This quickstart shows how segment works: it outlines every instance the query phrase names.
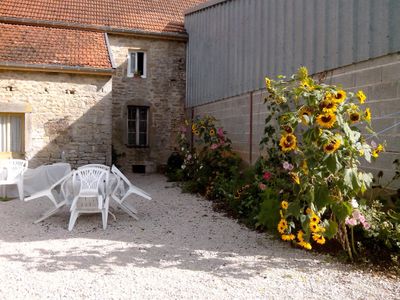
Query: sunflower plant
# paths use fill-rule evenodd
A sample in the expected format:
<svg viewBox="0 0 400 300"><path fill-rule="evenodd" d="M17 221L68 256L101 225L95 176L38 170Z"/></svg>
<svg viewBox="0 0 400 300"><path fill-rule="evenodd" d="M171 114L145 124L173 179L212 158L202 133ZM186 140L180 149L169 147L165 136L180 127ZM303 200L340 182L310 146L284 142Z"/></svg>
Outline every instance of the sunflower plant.
<svg viewBox="0 0 400 300"><path fill-rule="evenodd" d="M282 76L276 81L266 78L266 87L269 95L266 101L286 108L276 118L280 132L278 149L286 161L290 161L293 167L287 170L293 185L291 199L283 199L280 211L280 220L278 228L283 240L296 240L297 244L307 249L312 249L312 243L324 244L326 239L337 238L351 258L355 250L349 238L349 228L346 224L346 220L353 212L353 205L359 194L365 192L372 182L372 174L364 172L359 169L360 160L364 159L369 162L378 157L383 150L383 145L370 145L360 132L360 126L365 126L368 131L373 132L370 125L371 119L371 112L368 107L364 110L359 106L366 101L366 95L361 91L354 93L345 91L337 86L318 83L308 76L307 68L301 67L297 73L288 78Z"/></svg>

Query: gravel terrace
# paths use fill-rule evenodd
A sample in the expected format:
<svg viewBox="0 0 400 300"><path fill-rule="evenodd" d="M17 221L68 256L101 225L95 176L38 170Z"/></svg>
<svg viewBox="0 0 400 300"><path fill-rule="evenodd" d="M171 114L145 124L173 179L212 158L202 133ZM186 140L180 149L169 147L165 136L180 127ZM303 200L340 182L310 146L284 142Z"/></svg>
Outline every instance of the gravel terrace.
<svg viewBox="0 0 400 300"><path fill-rule="evenodd" d="M110 216L107 230L103 231L101 225L101 214L79 217L73 231L67 232L69 213L67 209L37 225L32 222L51 205L48 200L39 200L23 203L17 200L0 203L0 299L282 299L400 299L400 281L384 278L342 264L329 257L291 248L288 244L271 239L267 236L249 230L235 221L213 211L210 202L193 195L181 193L179 189L160 175L131 175L132 182L150 193L154 201L128 199L136 204L141 219L137 222L119 209L113 208L116 220Z"/></svg>

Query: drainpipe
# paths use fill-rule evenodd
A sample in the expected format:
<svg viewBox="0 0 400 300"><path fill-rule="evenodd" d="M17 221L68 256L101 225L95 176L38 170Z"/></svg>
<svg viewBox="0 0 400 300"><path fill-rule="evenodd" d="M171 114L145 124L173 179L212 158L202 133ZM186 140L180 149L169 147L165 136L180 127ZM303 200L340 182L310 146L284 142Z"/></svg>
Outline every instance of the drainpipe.
<svg viewBox="0 0 400 300"><path fill-rule="evenodd" d="M194 141L194 137L193 132L190 126L190 130L189 128L191 135L191 150L193 150ZM194 107L192 107L191 110L191 123L193 123L194 117Z"/></svg>
<svg viewBox="0 0 400 300"><path fill-rule="evenodd" d="M249 160L250 166L252 163L252 151L253 133L253 92L254 91L250 92L250 114L249 131Z"/></svg>

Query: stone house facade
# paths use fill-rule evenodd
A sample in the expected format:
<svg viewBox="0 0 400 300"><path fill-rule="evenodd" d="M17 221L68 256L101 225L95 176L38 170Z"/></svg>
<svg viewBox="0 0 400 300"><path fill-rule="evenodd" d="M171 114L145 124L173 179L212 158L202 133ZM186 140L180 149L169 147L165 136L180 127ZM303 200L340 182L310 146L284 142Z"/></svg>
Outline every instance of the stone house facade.
<svg viewBox="0 0 400 300"><path fill-rule="evenodd" d="M26 157L32 167L65 159L74 167L89 163L118 164L122 169L149 172L156 171L158 167L164 164L176 145L176 133L184 115L185 87L185 62L187 35L183 25L184 10L205 0L147 1L143 0L117 1L106 0L96 1L70 0L66 5L47 0L31 1L1 0L0 8L0 157Z"/></svg>

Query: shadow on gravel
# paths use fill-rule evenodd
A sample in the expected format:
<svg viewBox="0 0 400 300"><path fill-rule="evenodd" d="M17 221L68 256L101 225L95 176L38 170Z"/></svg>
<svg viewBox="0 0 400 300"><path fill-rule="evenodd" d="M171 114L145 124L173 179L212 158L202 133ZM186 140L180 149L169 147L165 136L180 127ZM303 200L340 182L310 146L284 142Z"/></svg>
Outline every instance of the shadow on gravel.
<svg viewBox="0 0 400 300"><path fill-rule="evenodd" d="M325 257L310 254L300 250L291 248L288 244L268 239L264 235L253 232L218 213L211 211L211 203L191 195L180 193L179 189L166 182L164 176L154 175L133 178L139 187L144 187L153 195L153 201L138 200L135 202L140 212L140 221L135 221L118 209L114 209L116 221L110 217L109 225L106 231L101 229L101 216L97 215L80 217L73 231L69 233L66 229L70 212L66 209L36 226L31 222L49 207L45 201L24 203L17 201L0 204L0 218L4 224L0 227L0 263L5 260L24 264L25 269L46 272L55 272L63 270L83 270L111 274L121 267L167 269L171 268L211 273L217 276L249 279L277 269L292 270L307 273L313 272L323 264L325 269L338 268L338 264L329 264L324 261ZM12 243L7 245L9 251L2 250L2 243Z"/></svg>

